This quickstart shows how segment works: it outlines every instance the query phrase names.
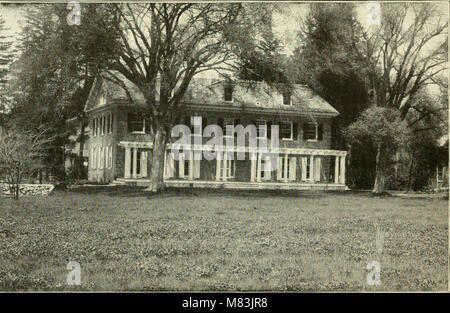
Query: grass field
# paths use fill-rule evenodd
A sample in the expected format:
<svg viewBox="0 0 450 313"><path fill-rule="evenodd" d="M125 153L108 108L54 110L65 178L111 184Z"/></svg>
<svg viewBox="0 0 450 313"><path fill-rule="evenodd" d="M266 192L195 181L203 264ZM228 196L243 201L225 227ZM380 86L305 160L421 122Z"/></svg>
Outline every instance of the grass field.
<svg viewBox="0 0 450 313"><path fill-rule="evenodd" d="M58 191L48 197L24 197L15 203L10 199L0 198L0 290L261 290L294 291L403 290L447 290L448 201L437 199L374 198L367 194L331 193L277 193L243 192L236 194L221 192L194 191L189 193L171 190L166 194L150 198L135 188L91 187L74 192ZM68 260L81 264L81 286L68 286L66 282ZM371 261L378 261L381 266L381 286L368 286L366 264Z"/></svg>

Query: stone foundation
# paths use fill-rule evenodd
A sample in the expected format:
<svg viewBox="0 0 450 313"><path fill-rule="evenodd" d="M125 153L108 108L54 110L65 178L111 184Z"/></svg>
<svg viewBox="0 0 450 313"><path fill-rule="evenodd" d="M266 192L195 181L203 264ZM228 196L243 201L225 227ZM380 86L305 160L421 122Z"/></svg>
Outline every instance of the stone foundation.
<svg viewBox="0 0 450 313"><path fill-rule="evenodd" d="M50 184L21 184L19 187L21 196L26 195L38 195L47 196L53 191L54 187L54 185ZM0 183L0 194L9 195L10 195L9 185L5 183Z"/></svg>

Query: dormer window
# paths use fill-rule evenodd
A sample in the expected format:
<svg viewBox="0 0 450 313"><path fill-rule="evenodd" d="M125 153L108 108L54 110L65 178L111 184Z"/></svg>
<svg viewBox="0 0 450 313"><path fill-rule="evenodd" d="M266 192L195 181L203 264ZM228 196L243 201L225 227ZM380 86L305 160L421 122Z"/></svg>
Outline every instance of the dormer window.
<svg viewBox="0 0 450 313"><path fill-rule="evenodd" d="M232 102L233 100L233 88L232 84L228 83L224 86L224 100L228 102Z"/></svg>
<svg viewBox="0 0 450 313"><path fill-rule="evenodd" d="M291 96L290 92L286 90L286 91L283 92L283 104L286 105L290 105L291 103Z"/></svg>

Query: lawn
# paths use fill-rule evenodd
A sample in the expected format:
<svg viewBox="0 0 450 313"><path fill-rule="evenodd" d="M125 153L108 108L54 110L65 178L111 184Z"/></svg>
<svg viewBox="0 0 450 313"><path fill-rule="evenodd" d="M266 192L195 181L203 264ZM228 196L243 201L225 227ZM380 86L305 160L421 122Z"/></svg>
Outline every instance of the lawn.
<svg viewBox="0 0 450 313"><path fill-rule="evenodd" d="M150 198L136 188L110 187L91 187L75 191L57 191L49 197L23 197L17 202L0 197L0 290L233 290L319 291L424 290L447 290L448 240L448 200L432 199L374 198L367 194L304 192L279 193L247 192L234 193L217 191L172 191ZM77 261L81 266L81 286L68 286L65 279L69 272L66 268L68 261ZM366 267L371 260L381 264L381 286L369 286L365 278L369 272Z"/></svg>

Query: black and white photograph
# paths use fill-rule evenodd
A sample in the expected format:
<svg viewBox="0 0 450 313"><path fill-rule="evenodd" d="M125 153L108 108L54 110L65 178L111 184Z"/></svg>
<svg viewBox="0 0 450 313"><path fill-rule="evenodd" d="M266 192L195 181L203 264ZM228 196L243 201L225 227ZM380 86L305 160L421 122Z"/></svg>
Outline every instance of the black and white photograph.
<svg viewBox="0 0 450 313"><path fill-rule="evenodd" d="M35 292L106 292L187 293L175 306L182 309L268 309L270 302L265 296L245 297L245 293L449 292L449 221L448 36L449 2L413 2L240 2L236 1L172 2L114 2L64 1L58 2L0 2L0 293ZM236 293L224 301L202 297L202 293Z"/></svg>

